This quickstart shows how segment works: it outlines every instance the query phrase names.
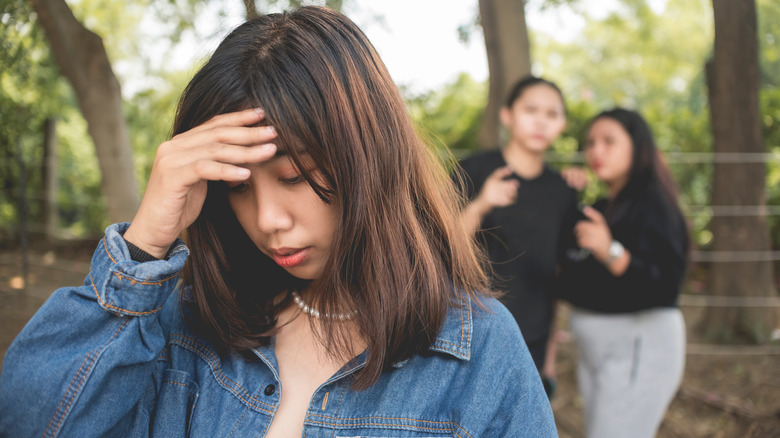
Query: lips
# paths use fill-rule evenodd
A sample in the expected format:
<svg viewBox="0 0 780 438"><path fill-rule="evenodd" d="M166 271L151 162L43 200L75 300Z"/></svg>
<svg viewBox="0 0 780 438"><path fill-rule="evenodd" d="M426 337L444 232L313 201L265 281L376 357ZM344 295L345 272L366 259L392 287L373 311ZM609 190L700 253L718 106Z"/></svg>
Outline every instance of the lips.
<svg viewBox="0 0 780 438"><path fill-rule="evenodd" d="M271 255L274 261L280 266L284 268L292 268L302 263L308 255L310 248L282 248L271 250Z"/></svg>

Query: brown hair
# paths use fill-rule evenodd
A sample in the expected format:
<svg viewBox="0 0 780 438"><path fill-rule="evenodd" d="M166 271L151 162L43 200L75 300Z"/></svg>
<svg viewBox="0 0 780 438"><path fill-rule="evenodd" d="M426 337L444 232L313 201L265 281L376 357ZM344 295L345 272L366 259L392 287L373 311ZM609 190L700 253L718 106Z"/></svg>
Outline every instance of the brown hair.
<svg viewBox="0 0 780 438"><path fill-rule="evenodd" d="M339 210L340 220L329 259L320 278L313 281L319 294L308 299L322 312L335 313L352 308L360 310L354 320L368 349L367 365L355 375L354 387L367 389L390 364L427 350L435 339L450 306L460 306L467 297L479 302L479 297L490 294L481 255L459 221L460 202L443 167L416 135L403 101L378 54L359 28L343 15L322 7L303 7L291 12L263 16L244 23L227 36L207 63L196 74L181 97L173 133L185 132L218 114L253 107L264 107L267 121L280 133L274 143L286 152L301 171L301 151L305 151L317 165L323 177L304 176L323 201L334 204ZM274 296L307 286L263 255L243 232L227 202L224 184L212 181L200 216L186 232L191 253L185 278L197 310L197 327L216 344L241 352L267 343L276 328ZM337 322L322 318L322 328L317 334L330 353L343 358L351 351L353 341Z"/></svg>

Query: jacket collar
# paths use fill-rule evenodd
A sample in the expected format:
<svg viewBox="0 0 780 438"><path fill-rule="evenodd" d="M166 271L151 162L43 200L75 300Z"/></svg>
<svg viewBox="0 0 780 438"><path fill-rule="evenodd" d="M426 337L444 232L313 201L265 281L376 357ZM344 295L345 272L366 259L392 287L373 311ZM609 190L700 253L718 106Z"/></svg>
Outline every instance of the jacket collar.
<svg viewBox="0 0 780 438"><path fill-rule="evenodd" d="M458 305L450 308L443 324L436 339L430 348L430 350L452 355L457 358L464 360L470 360L473 325L473 312L471 299L465 295L460 295Z"/></svg>
<svg viewBox="0 0 780 438"><path fill-rule="evenodd" d="M473 304L471 298L465 295L460 295L458 305L450 307L440 330L429 350L446 354L465 361L470 360L473 328ZM351 360L335 375L329 379L327 383L337 380L356 371L365 365L367 357L367 351L363 351L361 354ZM271 345L252 349L276 374L277 366L276 359L273 353L273 342ZM392 364L396 368L401 368L409 361L408 359Z"/></svg>

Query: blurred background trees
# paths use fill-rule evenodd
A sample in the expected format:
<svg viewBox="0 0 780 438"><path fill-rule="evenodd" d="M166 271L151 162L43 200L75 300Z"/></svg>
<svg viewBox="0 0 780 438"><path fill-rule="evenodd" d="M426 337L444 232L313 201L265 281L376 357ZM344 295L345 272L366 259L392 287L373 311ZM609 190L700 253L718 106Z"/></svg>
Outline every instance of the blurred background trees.
<svg viewBox="0 0 780 438"><path fill-rule="evenodd" d="M248 17L303 2L291 0L137 0L126 2L91 0L0 0L0 139L2 194L0 201L0 243L16 244L23 224L39 236L65 238L98 236L110 221L129 218L126 213L113 213L108 200L122 199L120 206L134 212L132 197L141 198L157 145L168 137L176 101L193 68L208 51L182 54L182 40L201 46L217 31L203 22L220 23L233 9ZM699 259L688 286L690 292L713 291L711 275L721 265L710 256L729 249L717 247L718 235L730 235L732 224L719 231L717 221L725 215L717 207L736 203L714 199L714 143L705 64L711 59L719 72L714 6L709 0L668 0L662 13L655 12L645 0L616 0L615 12L596 18L588 15L582 5L587 0L474 0L475 20L464 24L460 37L485 38L491 81L481 82L463 74L441 88L415 93L405 90L408 106L422 136L442 150L459 156L501 144L496 113L506 87L529 70L559 83L566 95L569 120L566 132L555 144L550 159L554 166L575 164L586 121L602 109L617 105L638 108L650 122L681 190L681 201L690 220ZM741 0L733 4L755 3L756 26L746 38L754 38L758 63L756 128L760 130L762 158L749 173L765 175L764 191L767 207L753 218L764 221L767 260L746 262L771 268L780 240L780 110L780 3L772 0ZM97 151L101 146L85 116L84 101L64 65L80 58L85 46L77 44L58 57L55 45L67 42L46 28L42 4L68 6L77 23L99 38L112 67L122 67L120 112L127 131L108 144L108 148L121 148L110 167L99 163ZM583 16L586 26L577 38L565 42L526 27L527 12L543 8L568 8ZM765 308L766 327L750 323L712 335L723 341L743 339L766 341L777 308ZM772 274L760 285L747 286L716 279L723 295L776 296ZM111 166L130 170L134 184L124 174L118 186L136 193L109 196L108 179L121 179ZM744 322L759 317L756 312L729 318ZM340 8L351 3L331 0L316 2ZM600 192L595 185L584 196L592 201ZM757 209L763 202L759 196L748 202ZM765 247L743 248L738 251L760 251ZM729 176L720 179L734 186ZM734 272L729 278L747 277Z"/></svg>
<svg viewBox="0 0 780 438"><path fill-rule="evenodd" d="M763 160L751 159L764 156L766 150L762 137L759 98L760 74L758 54L758 34L755 1L713 0L715 34L713 54L706 64L706 73L713 138L713 150L717 156L741 156L749 159L729 161L718 160L714 163L711 205L715 208L725 207L734 209L766 211L766 166ZM714 216L710 226L713 238L711 258L718 266L710 271L710 293L715 296L728 296L740 291L737 295L764 297L776 295L767 214L750 214ZM776 309L750 308L709 308L699 324L700 331L709 339L725 342L738 340L765 341L777 325L778 313Z"/></svg>

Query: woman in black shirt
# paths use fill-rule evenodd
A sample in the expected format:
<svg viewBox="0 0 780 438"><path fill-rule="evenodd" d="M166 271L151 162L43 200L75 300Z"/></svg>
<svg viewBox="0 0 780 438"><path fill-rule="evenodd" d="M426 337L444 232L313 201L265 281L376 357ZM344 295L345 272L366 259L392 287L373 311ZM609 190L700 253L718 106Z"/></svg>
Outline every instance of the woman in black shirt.
<svg viewBox="0 0 780 438"><path fill-rule="evenodd" d="M564 98L558 86L543 78L529 76L519 80L510 90L500 113L501 121L508 132L508 140L504 147L473 155L460 162L460 168L455 172L454 180L468 201L461 213L464 224L469 232L476 233L478 241L484 246L492 266L492 287L505 293L503 301L515 318L543 380L549 397L554 391L554 361L547 361L549 337L554 322L553 297L562 239L570 234L576 210L576 194L556 171L545 163L545 154L564 129L566 122Z"/></svg>
<svg viewBox="0 0 780 438"><path fill-rule="evenodd" d="M584 403L588 437L653 437L681 381L685 356L685 326L676 302L685 272L688 243L687 226L678 205L673 181L656 148L650 128L638 113L620 108L600 113L591 123L588 131L585 152L587 164L608 189L608 197L583 210L585 217L574 227L574 236L579 247L570 249L563 264L561 296L573 305L570 323L578 348L578 380Z"/></svg>

